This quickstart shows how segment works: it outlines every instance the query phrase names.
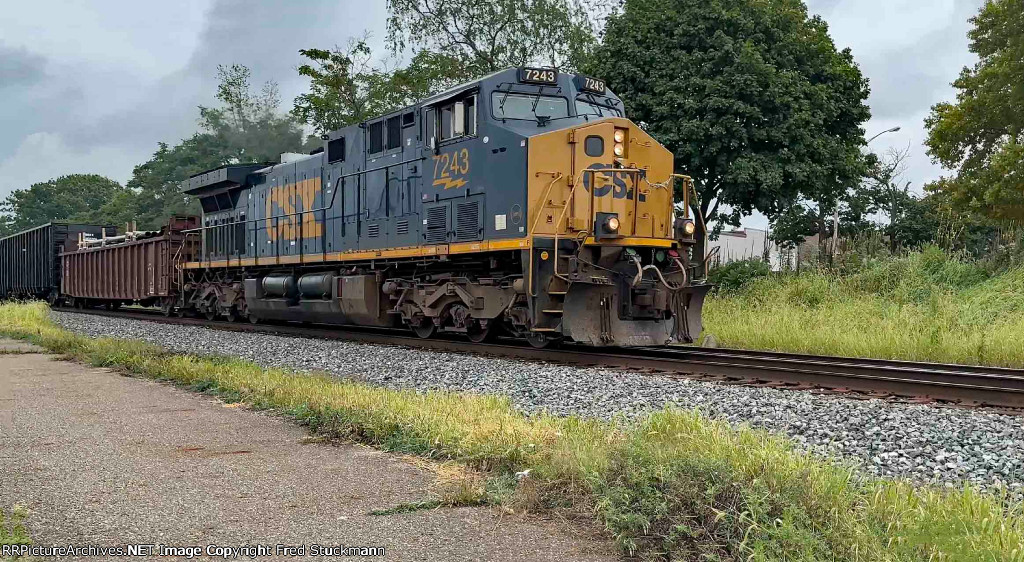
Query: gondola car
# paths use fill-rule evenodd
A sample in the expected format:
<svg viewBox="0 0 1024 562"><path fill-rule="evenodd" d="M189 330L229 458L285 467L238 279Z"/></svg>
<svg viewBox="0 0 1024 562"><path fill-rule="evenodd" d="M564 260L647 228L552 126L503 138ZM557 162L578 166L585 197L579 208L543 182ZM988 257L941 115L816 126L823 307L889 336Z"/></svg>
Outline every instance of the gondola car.
<svg viewBox="0 0 1024 562"><path fill-rule="evenodd" d="M625 115L623 102L600 79L546 68L510 68L457 87L407 108L326 134L323 147L308 155L286 154L274 165L230 165L190 177L182 189L202 202L202 225L190 232L200 250L181 270L179 309L219 317L396 327L405 325L424 339L448 331L479 342L499 333L524 338L537 347L563 340L598 346L639 346L694 341L701 329L700 311L708 286L694 282L688 255L694 230L685 199L677 219L673 196L689 179L673 173L673 155Z"/></svg>
<svg viewBox="0 0 1024 562"><path fill-rule="evenodd" d="M0 301L11 299L43 299L55 304L59 300L62 272L60 260L60 253L74 250L80 236L100 237L115 234L115 227L96 225L77 224L62 222L51 222L0 239Z"/></svg>

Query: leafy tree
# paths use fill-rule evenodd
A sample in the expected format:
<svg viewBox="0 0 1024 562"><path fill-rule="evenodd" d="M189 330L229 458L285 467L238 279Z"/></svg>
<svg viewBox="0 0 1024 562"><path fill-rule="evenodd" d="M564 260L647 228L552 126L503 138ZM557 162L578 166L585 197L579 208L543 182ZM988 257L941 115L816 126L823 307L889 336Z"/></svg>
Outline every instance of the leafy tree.
<svg viewBox="0 0 1024 562"><path fill-rule="evenodd" d="M445 54L459 60L470 75L477 75L515 66L542 64L564 68L578 68L583 65L595 43L593 26L588 16L588 6L579 0L389 0L388 41L395 52L402 52L408 47Z"/></svg>
<svg viewBox="0 0 1024 562"><path fill-rule="evenodd" d="M33 184L28 188L13 191L0 205L0 235L8 235L52 221L68 221L90 223L107 223L110 219L100 210L110 201L125 195L127 191L118 183L102 176L93 174L73 174Z"/></svg>
<svg viewBox="0 0 1024 562"><path fill-rule="evenodd" d="M150 160L135 167L132 177L127 184L135 194L134 206L126 202L118 212L133 213L142 228L158 228L172 214L199 214L198 204L180 191L180 183L192 175L230 163L253 163L276 162L282 153L302 150L302 129L295 120L279 113L280 101L276 84L268 82L257 92L250 85L251 70L241 65L218 66L219 83L217 98L222 104L216 108L200 107L200 125L203 130L173 146L161 142Z"/></svg>
<svg viewBox="0 0 1024 562"><path fill-rule="evenodd" d="M777 215L771 225L771 239L784 250L792 250L804 243L806 239L818 232L819 224L819 217L816 210L803 203L798 203L789 206Z"/></svg>
<svg viewBox="0 0 1024 562"><path fill-rule="evenodd" d="M910 191L910 182L904 180L909 149L899 149L891 148L882 157L877 159L869 172L867 190L876 208L888 216L888 224L882 226L881 231L889 238L889 249L891 253L896 253L898 249L913 246L921 234L912 220L921 216L911 217L911 213L919 215L924 209L916 205L916 197Z"/></svg>
<svg viewBox="0 0 1024 562"><path fill-rule="evenodd" d="M926 143L933 159L949 169L956 170L955 176L929 185L930 190L947 193L954 203L996 219L1024 219L1024 79L1024 0L988 0L971 22L975 25L969 33L970 49L980 60L971 68L964 67L953 85L958 91L956 104L938 103L924 123L930 133Z"/></svg>
<svg viewBox="0 0 1024 562"><path fill-rule="evenodd" d="M216 142L226 153L226 157L233 161L243 163L276 162L283 152L300 150L302 146L302 130L291 116L278 114L280 99L277 84L270 80L256 93L250 86L251 71L245 66L236 64L229 66L218 66L218 77L220 81L216 98L223 104L216 108L200 107L200 126L209 134L216 138Z"/></svg>
<svg viewBox="0 0 1024 562"><path fill-rule="evenodd" d="M132 177L127 184L134 192L134 201L125 205L123 211L134 214L141 228L157 228L172 215L197 215L201 213L197 201L181 192L179 185L191 175L223 165L232 161L232 151L216 136L209 133L198 133L172 147L162 141L150 160L134 168Z"/></svg>
<svg viewBox="0 0 1024 562"><path fill-rule="evenodd" d="M458 59L424 50L417 53L405 68L390 69L385 65L372 65L372 52L365 39L352 42L346 50L303 49L298 52L310 61L298 67L299 74L310 79L310 92L297 96L292 113L297 119L312 126L319 135L376 117L407 105L472 77L468 70Z"/></svg>
<svg viewBox="0 0 1024 562"><path fill-rule="evenodd" d="M625 100L628 113L674 153L676 169L693 177L699 196L692 205L708 222L733 222L757 209L771 219L786 211L787 201L814 200L824 216L866 173L866 157L859 151L864 142L861 124L868 119L868 86L849 50L837 50L822 19L809 16L802 0L767 2L756 0L627 0L621 13L610 16L589 71L607 80L611 88Z"/></svg>

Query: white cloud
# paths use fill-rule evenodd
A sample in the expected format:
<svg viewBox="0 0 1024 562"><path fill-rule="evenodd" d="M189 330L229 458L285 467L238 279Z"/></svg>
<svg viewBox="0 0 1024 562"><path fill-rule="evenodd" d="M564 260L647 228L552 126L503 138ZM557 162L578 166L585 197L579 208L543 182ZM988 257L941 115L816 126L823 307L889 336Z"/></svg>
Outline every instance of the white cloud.
<svg viewBox="0 0 1024 562"><path fill-rule="evenodd" d="M64 175L76 173L93 173L102 175L123 183L127 181L133 166L147 157L144 150L126 150L118 147L98 146L80 150L68 145L59 133L49 132L38 132L27 135L10 157L0 162L0 193L6 194L14 189L25 188L35 182L44 181Z"/></svg>

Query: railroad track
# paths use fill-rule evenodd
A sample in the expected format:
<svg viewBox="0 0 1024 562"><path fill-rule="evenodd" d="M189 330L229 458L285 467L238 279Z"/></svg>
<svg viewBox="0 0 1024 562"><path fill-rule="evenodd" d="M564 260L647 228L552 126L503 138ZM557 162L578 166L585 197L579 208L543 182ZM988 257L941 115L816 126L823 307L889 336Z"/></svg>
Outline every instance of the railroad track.
<svg viewBox="0 0 1024 562"><path fill-rule="evenodd" d="M1024 414L1024 369L971 366L904 361L850 358L718 348L672 347L649 347L600 350L579 346L565 346L555 349L537 349L515 342L475 343L453 338L422 339L398 330L328 326L305 324L252 324L189 318L167 318L153 312L130 310L110 311L70 309L66 311L183 325L193 325L240 332L253 332L403 346L425 349L587 366L629 368L679 377L693 378L731 384L744 384L848 394L855 397L901 399L924 402L936 402L965 407L993 407Z"/></svg>

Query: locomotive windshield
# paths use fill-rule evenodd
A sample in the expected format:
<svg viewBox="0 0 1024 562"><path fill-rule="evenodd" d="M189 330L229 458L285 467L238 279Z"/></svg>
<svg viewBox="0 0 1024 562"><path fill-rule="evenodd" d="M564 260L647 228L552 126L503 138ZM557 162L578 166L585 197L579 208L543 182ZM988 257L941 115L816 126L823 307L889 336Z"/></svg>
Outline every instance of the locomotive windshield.
<svg viewBox="0 0 1024 562"><path fill-rule="evenodd" d="M568 117L568 103L566 98L537 95L519 94L504 92L492 92L492 111L495 119L508 119L536 121L538 117L551 119Z"/></svg>
<svg viewBox="0 0 1024 562"><path fill-rule="evenodd" d="M614 108L578 99L576 101L576 111L578 116L618 117L622 116L621 110Z"/></svg>

